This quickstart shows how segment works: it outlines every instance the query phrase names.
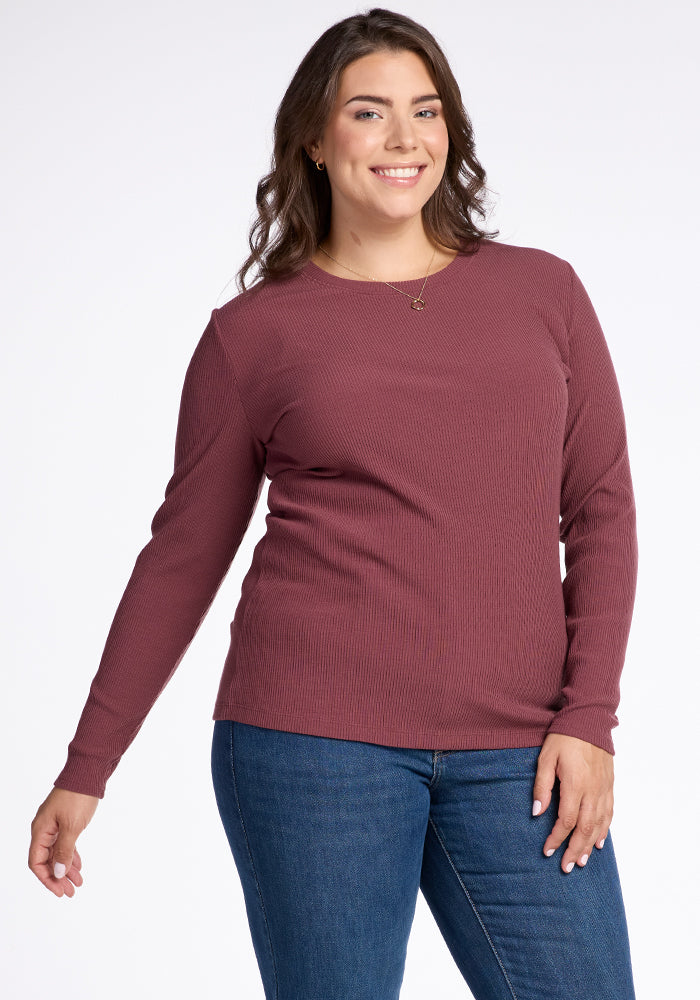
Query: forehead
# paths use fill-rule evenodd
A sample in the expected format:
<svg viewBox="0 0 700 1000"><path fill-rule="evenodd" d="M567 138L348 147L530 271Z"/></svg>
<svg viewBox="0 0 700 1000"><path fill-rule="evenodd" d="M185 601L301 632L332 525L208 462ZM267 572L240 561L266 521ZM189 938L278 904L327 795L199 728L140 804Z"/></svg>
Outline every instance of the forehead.
<svg viewBox="0 0 700 1000"><path fill-rule="evenodd" d="M373 92L380 92L377 88L387 95L394 91L399 92L405 89L422 85L433 86L433 82L423 59L415 51L403 50L399 52L379 51L363 56L347 65L340 74L338 93L339 101L353 95L349 92L365 92L369 88ZM358 86L364 89L359 91Z"/></svg>

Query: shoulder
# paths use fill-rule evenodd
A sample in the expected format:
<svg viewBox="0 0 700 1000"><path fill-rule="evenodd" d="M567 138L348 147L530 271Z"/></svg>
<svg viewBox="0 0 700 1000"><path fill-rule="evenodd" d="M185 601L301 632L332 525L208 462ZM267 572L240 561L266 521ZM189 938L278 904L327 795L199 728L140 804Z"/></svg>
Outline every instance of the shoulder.
<svg viewBox="0 0 700 1000"><path fill-rule="evenodd" d="M224 343L239 342L248 338L258 339L265 330L278 324L281 316L286 312L294 308L296 302L308 298L308 286L299 272L286 277L262 284L258 283L247 288L219 307L213 309L212 318Z"/></svg>
<svg viewBox="0 0 700 1000"><path fill-rule="evenodd" d="M265 369L271 357L277 357L290 346L298 343L307 328L321 325L326 318L322 305L313 294L313 286L301 271L288 276L264 283L256 283L212 311L211 323L239 378L244 381L247 373L259 373Z"/></svg>
<svg viewBox="0 0 700 1000"><path fill-rule="evenodd" d="M479 272L488 286L500 295L518 301L530 301L540 309L546 308L561 316L567 314L575 273L569 261L550 251L539 247L525 246L488 240L481 243L478 250Z"/></svg>
<svg viewBox="0 0 700 1000"><path fill-rule="evenodd" d="M536 275L544 277L551 276L569 281L572 269L570 262L555 253L538 247L524 246L491 240L482 240L478 252L484 263L489 264L496 268L503 269L517 273Z"/></svg>

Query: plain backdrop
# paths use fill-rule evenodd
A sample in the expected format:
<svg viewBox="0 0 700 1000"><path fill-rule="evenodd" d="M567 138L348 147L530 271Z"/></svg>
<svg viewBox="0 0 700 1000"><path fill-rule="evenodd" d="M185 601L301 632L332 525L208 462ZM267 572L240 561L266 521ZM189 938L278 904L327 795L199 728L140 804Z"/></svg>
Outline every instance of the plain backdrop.
<svg viewBox="0 0 700 1000"><path fill-rule="evenodd" d="M4 3L0 22L2 81L2 534L3 723L1 728L3 904L0 919L2 986L11 1000L220 997L261 1000L263 994L238 877L216 808L209 767L213 705L241 583L265 523L267 485L233 566L188 653L112 777L91 824L78 841L85 881L72 900L51 895L27 868L31 820L62 767L114 614L170 475L183 373L212 311L237 293L232 277L246 255L257 181L269 168L275 109L303 55L327 26L364 8L342 3L294 5L148 0ZM698 741L698 332L698 14L690 2L503 2L455 4L438 0L393 8L423 23L441 43L460 85L496 206L485 227L501 229L499 241L546 249L568 260L583 280L603 324L623 396L638 514L640 567L615 740L615 842L628 919L638 1000L686 996L695 982L699 888L696 862ZM420 894L408 950L402 1000L471 996Z"/></svg>

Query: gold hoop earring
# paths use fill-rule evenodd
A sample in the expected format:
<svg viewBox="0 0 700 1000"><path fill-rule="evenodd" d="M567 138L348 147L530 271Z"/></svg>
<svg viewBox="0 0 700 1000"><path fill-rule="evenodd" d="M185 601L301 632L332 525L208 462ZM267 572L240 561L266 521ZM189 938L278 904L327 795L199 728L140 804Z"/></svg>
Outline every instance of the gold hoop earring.
<svg viewBox="0 0 700 1000"><path fill-rule="evenodd" d="M316 169L322 172L325 168L324 164L320 161L315 161Z"/></svg>

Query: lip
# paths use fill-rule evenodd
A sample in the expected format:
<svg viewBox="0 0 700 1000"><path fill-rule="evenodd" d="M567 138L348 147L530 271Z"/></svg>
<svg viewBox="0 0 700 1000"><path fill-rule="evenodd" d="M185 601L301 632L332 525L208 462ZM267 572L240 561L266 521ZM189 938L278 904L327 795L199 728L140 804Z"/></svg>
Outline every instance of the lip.
<svg viewBox="0 0 700 1000"><path fill-rule="evenodd" d="M426 164L422 162L412 162L408 163L386 164L374 165L370 169L374 170L397 169L419 167L424 167Z"/></svg>
<svg viewBox="0 0 700 1000"><path fill-rule="evenodd" d="M387 185L402 188L407 188L415 186L420 180L427 164L404 164L399 167L394 167L394 169L418 167L418 173L412 177L397 177L382 175L375 171L385 169L393 169L389 167L374 167L370 169L374 176L378 178L381 182Z"/></svg>

